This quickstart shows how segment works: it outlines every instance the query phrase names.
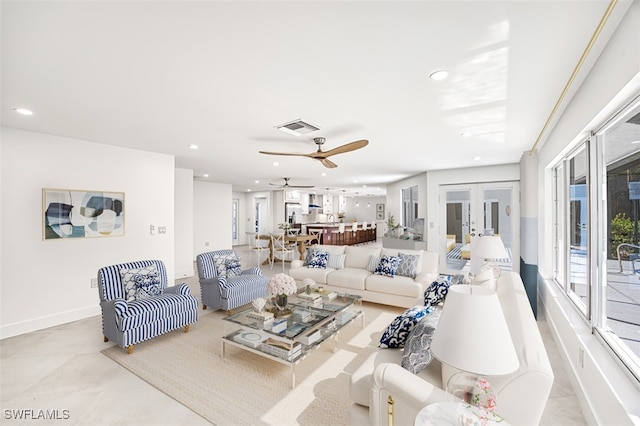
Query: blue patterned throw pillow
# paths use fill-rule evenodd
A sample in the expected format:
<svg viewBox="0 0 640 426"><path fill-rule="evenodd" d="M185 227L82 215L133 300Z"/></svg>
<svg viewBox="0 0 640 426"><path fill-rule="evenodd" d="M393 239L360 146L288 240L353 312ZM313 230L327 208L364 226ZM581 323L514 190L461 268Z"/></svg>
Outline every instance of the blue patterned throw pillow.
<svg viewBox="0 0 640 426"><path fill-rule="evenodd" d="M394 277L400 261L399 257L383 255L381 257L377 267L374 273L380 275L382 275L390 277Z"/></svg>
<svg viewBox="0 0 640 426"><path fill-rule="evenodd" d="M230 278L235 277L241 275L242 271L241 266L239 259L235 258L237 259L227 259L226 263L227 278Z"/></svg>
<svg viewBox="0 0 640 426"><path fill-rule="evenodd" d="M125 297L127 302L141 300L162 294L162 289L159 274L155 265L150 265L145 267L132 269L120 269L121 279L125 289Z"/></svg>
<svg viewBox="0 0 640 426"><path fill-rule="evenodd" d="M311 261L315 252L319 251L318 249L314 247L307 248L306 255L304 261L303 266L308 266L310 261Z"/></svg>
<svg viewBox="0 0 640 426"><path fill-rule="evenodd" d="M216 275L223 277L227 277L227 261L238 260L237 254L234 251L227 254L222 255L218 255L214 257L214 262L216 269Z"/></svg>
<svg viewBox="0 0 640 426"><path fill-rule="evenodd" d="M400 276L404 276L412 278L416 278L416 273L420 256L421 255L414 255L402 253L399 253L398 256L400 260L396 274Z"/></svg>
<svg viewBox="0 0 640 426"><path fill-rule="evenodd" d="M383 333L379 345L380 348L403 348L408 336L415 325L419 320L431 311L431 308L427 306L416 306L407 310L393 320Z"/></svg>
<svg viewBox="0 0 640 426"><path fill-rule="evenodd" d="M450 285L449 279L444 278L440 278L433 282L427 289L424 294L424 302L425 306L434 306L444 301L448 292Z"/></svg>
<svg viewBox="0 0 640 426"><path fill-rule="evenodd" d="M326 269L328 260L329 254L328 252L317 251L315 252L314 252L308 265L309 268L317 268Z"/></svg>

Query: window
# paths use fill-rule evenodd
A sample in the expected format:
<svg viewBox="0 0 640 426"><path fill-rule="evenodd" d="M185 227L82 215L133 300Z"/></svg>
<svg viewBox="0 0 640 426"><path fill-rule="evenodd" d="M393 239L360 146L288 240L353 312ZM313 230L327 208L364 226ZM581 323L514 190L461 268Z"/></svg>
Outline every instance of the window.
<svg viewBox="0 0 640 426"><path fill-rule="evenodd" d="M414 186L402 189L402 219L403 217L402 226L409 228L413 228L415 219L418 217L418 186Z"/></svg>
<svg viewBox="0 0 640 426"><path fill-rule="evenodd" d="M640 305L640 100L639 98L561 160L553 168L554 186L554 279L598 334L636 377L640 381Z"/></svg>

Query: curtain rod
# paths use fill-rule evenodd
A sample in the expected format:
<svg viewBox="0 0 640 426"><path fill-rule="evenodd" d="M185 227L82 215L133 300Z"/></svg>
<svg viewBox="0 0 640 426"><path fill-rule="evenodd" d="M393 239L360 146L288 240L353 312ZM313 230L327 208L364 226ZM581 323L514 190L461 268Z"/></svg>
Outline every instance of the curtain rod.
<svg viewBox="0 0 640 426"><path fill-rule="evenodd" d="M574 81L577 75L589 54L614 8L617 4L617 0L611 0L611 1L600 22L590 40L578 63L572 73L561 94L542 129L539 134L529 153L530 157L532 155L546 130L551 122Z"/></svg>

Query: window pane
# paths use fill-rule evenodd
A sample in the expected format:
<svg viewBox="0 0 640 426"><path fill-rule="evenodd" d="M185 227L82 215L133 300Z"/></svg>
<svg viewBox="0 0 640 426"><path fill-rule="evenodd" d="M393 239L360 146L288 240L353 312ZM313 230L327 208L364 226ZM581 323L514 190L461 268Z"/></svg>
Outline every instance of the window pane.
<svg viewBox="0 0 640 426"><path fill-rule="evenodd" d="M640 231L639 223L640 217L640 105L636 105L618 121L603 132L599 139L603 144L607 185L607 248L607 265L606 284L603 288L604 307L601 320L603 333L611 333L609 343L613 346L618 345L618 352L626 363L638 372L640 351Z"/></svg>
<svg viewBox="0 0 640 426"><path fill-rule="evenodd" d="M569 262L568 266L569 292L575 302L583 313L587 314L588 298L588 224L588 195L587 176L588 164L587 149L583 148L568 161L569 181L569 198L567 220L567 225L569 248Z"/></svg>

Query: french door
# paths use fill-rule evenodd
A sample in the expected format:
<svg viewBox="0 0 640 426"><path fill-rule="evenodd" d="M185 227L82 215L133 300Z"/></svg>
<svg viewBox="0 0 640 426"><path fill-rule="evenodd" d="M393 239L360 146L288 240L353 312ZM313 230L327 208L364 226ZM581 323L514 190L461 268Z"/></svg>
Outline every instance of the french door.
<svg viewBox="0 0 640 426"><path fill-rule="evenodd" d="M444 219L440 221L439 240L439 249L442 265L447 265L446 269L451 273L461 270L474 270L483 259L474 258L471 248L475 239L483 235L500 235L510 257L500 260L499 266L506 270L519 271L519 183L514 181L471 184L442 185L440 189L440 217Z"/></svg>

